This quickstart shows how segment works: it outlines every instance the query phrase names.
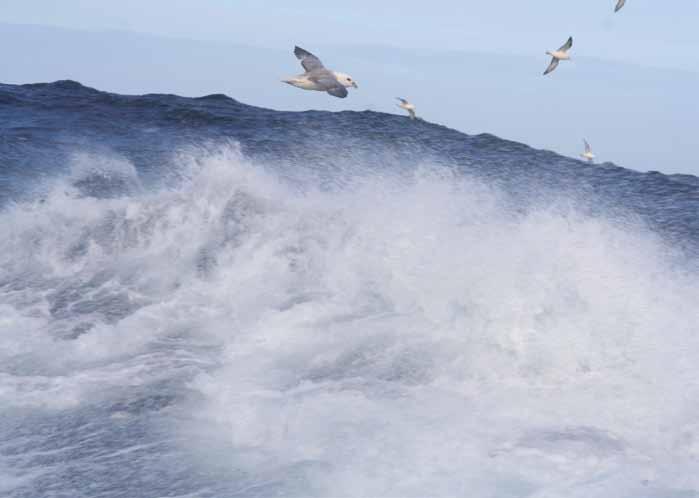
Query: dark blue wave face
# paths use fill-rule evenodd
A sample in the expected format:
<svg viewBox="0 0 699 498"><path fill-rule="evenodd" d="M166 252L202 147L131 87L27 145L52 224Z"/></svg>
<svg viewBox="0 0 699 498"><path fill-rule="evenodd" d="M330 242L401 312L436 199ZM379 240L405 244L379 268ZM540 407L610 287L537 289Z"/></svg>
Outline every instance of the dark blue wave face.
<svg viewBox="0 0 699 498"><path fill-rule="evenodd" d="M125 96L105 93L65 80L50 84L0 86L0 494L13 497L296 496L460 496L466 488L472 496L689 496L696 491L698 336L699 179L691 176L630 171L611 164L592 165L485 134L470 136L432 123L373 112L282 112L248 106L220 94L195 99L168 95Z"/></svg>
<svg viewBox="0 0 699 498"><path fill-rule="evenodd" d="M424 121L410 122L400 116L373 113L281 112L247 106L223 95L189 98L167 95L125 96L100 92L69 80L50 84L0 85L1 145L0 203L21 198L37 186L37 179L64 174L69 168L70 156L77 151L112 152L131 162L142 180L152 186L168 174L174 152L189 147L208 146L225 141L237 141L245 156L284 166L315 168L331 182L335 163L339 158L352 161L366 168L406 167L427 160L479 177L518 196L517 202L525 205L556 192L575 197L578 206L588 209L624 208L638 214L655 229L684 243L699 238L699 178L688 175L665 175L657 172L641 173L617 167L610 163L595 166L485 134L471 136ZM89 195L104 195L102 184L84 192Z"/></svg>

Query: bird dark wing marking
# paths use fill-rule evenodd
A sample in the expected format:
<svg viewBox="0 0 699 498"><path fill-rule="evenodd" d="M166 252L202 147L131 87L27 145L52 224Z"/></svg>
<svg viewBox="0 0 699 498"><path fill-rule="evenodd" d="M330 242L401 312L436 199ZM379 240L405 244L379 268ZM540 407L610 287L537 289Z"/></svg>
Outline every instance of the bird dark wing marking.
<svg viewBox="0 0 699 498"><path fill-rule="evenodd" d="M302 67L308 72L325 68L319 58L314 55L306 50L296 46L294 50L294 53L301 62Z"/></svg>
<svg viewBox="0 0 699 498"><path fill-rule="evenodd" d="M348 92L346 88L340 85L338 85L327 90L327 93L333 96L340 98L345 98L348 96Z"/></svg>

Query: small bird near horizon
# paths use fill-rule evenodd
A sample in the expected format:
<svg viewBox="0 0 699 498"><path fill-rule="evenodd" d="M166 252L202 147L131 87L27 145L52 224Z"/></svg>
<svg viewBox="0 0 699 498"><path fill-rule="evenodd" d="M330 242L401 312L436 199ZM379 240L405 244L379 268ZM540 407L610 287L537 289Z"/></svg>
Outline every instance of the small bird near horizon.
<svg viewBox="0 0 699 498"><path fill-rule="evenodd" d="M417 118L416 113L416 109L414 105L405 99L398 97L397 98L400 102L397 106L405 110L409 113L410 117L411 120L415 120Z"/></svg>
<svg viewBox="0 0 699 498"><path fill-rule="evenodd" d="M333 71L326 69L318 57L300 47L296 46L293 52L300 61L306 73L281 81L301 89L326 92L334 97L343 98L347 97L348 93L347 88L350 87L358 88L356 83L348 74Z"/></svg>
<svg viewBox="0 0 699 498"><path fill-rule="evenodd" d="M595 156L592 151L590 144L588 143L586 139L583 139L585 151L579 156L584 159L588 161L589 163L593 163L595 158Z"/></svg>
<svg viewBox="0 0 699 498"><path fill-rule="evenodd" d="M618 0L618 1L615 8L615 13L619 11L625 5L626 1L627 0Z"/></svg>
<svg viewBox="0 0 699 498"><path fill-rule="evenodd" d="M543 74L547 75L556 69L558 65L561 60L570 60L569 51L573 44L573 38L569 37L565 44L555 51L547 51L546 54L552 57L551 63Z"/></svg>

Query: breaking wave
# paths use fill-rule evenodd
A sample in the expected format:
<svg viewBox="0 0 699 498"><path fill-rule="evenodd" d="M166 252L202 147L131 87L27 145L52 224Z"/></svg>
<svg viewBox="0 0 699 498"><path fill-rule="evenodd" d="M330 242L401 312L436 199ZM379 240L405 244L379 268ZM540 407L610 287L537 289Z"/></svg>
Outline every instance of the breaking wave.
<svg viewBox="0 0 699 498"><path fill-rule="evenodd" d="M695 272L665 239L636 216L611 216L559 199L521 209L504 190L480 175L469 175L427 160L376 170L359 161L336 164L331 181L318 181L317 170L297 162L292 172L248 156L232 143L201 148L181 148L168 165L169 181L157 187L145 185L133 163L117 154L85 152L70 155L68 174L47 180L40 196L7 204L0 215L0 490L10 497L307 496L678 497L697 496L699 443L697 363L699 358L699 286Z"/></svg>

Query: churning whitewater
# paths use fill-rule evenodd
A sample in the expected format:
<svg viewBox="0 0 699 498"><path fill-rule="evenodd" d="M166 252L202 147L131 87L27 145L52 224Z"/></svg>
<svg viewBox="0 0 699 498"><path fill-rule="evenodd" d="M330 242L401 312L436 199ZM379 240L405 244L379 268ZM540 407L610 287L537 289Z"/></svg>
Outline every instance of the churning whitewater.
<svg viewBox="0 0 699 498"><path fill-rule="evenodd" d="M103 93L67 81L48 85L1 86L0 277L0 495L11 497L127 497L410 496L686 498L699 490L699 383L699 284L697 276L699 184L696 178L637 173L612 165L593 166L486 135L471 137L424 122L372 113L282 113L245 106L219 95L194 100L170 96L129 97Z"/></svg>

